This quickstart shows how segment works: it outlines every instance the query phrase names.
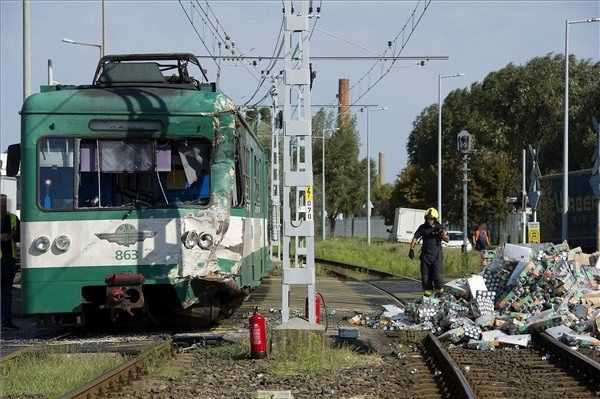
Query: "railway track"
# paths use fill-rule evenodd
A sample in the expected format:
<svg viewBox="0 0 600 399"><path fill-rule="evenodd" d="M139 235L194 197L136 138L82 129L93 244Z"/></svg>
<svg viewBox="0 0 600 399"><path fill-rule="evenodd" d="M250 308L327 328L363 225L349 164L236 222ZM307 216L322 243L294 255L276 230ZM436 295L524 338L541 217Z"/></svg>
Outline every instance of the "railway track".
<svg viewBox="0 0 600 399"><path fill-rule="evenodd" d="M146 372L149 365L171 357L173 348L171 340L165 340L152 343L139 352L136 356L122 364L104 373L92 381L62 396L61 399L91 399L104 396L107 393L118 389L129 384L134 380L141 378Z"/></svg>
<svg viewBox="0 0 600 399"><path fill-rule="evenodd" d="M411 391L415 397L430 398L585 398L600 397L600 363L596 352L583 350L578 352L544 333L534 335L534 344L533 348L507 349L491 351L468 350L458 347L448 350L433 334L427 334L424 339L414 340L420 350L407 353L404 359L405 365L415 374ZM407 277L397 277L387 273L370 270L357 266L318 258L317 262L333 272L349 278L358 278L385 293L394 301L404 304L406 299L397 294L415 292L415 286L420 284L417 280Z"/></svg>
<svg viewBox="0 0 600 399"><path fill-rule="evenodd" d="M459 365L478 398L591 398L600 396L600 367L599 363L559 342L544 333L534 335L534 347L508 350L480 351L457 348L450 350L451 355Z"/></svg>
<svg viewBox="0 0 600 399"><path fill-rule="evenodd" d="M327 270L342 277L361 281L370 285L378 291L387 295L395 302L400 305L404 306L407 300L414 298L416 295L421 293L421 284L420 280L406 276L399 276L358 266L316 257L315 262L327 268Z"/></svg>

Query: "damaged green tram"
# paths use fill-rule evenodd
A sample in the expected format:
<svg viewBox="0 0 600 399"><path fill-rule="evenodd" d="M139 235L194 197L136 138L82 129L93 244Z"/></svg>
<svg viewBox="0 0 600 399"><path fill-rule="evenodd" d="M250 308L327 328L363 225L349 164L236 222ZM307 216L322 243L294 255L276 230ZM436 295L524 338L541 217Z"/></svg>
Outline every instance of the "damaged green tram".
<svg viewBox="0 0 600 399"><path fill-rule="evenodd" d="M105 56L100 61L92 84L87 86L47 86L27 99L22 108L21 173L23 177L21 250L24 311L28 314L61 316L86 321L108 314L114 322L145 314L152 319L171 318L176 314L191 314L210 321L229 314L241 302L244 292L257 286L271 268L267 242L267 182L268 160L256 137L237 113L233 102L210 83L195 80L188 69L195 66L204 74L196 58L190 54L149 54L139 55Z"/></svg>

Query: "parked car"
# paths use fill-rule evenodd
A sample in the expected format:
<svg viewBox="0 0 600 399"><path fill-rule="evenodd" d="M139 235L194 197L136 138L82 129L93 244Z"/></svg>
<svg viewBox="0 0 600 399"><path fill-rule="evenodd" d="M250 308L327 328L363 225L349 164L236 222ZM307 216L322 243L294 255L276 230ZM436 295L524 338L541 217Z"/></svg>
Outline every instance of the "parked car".
<svg viewBox="0 0 600 399"><path fill-rule="evenodd" d="M449 240L447 243L442 241L442 245L445 247L450 248L458 248L458 249L462 248L463 242L463 232L461 231L454 231L450 230L452 231L448 231L448 236ZM468 241L467 244L467 251L471 251L473 249L470 241Z"/></svg>

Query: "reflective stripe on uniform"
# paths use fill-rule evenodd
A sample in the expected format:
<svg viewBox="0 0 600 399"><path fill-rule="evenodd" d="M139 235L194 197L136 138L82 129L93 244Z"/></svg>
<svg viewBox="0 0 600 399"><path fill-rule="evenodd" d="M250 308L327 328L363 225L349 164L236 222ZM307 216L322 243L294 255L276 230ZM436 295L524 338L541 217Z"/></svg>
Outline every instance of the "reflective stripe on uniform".
<svg viewBox="0 0 600 399"><path fill-rule="evenodd" d="M16 229L17 221L17 216L11 213L8 213L8 217L10 218L10 227L11 231L15 230ZM14 240L11 240L12 248L12 254L13 258L15 258L17 253L16 248L16 244ZM2 250L0 246L0 258L2 255Z"/></svg>

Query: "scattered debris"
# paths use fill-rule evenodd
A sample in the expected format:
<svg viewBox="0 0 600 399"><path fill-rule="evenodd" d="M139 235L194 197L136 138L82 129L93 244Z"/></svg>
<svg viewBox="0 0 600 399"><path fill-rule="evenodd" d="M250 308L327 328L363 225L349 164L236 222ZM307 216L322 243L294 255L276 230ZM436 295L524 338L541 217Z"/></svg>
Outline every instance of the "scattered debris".
<svg viewBox="0 0 600 399"><path fill-rule="evenodd" d="M545 331L568 345L586 348L600 348L600 253L590 255L582 253L580 248L570 249L566 243L556 245L552 244L523 245L507 244L503 247L482 254L483 271L468 278L457 279L447 283L445 293L420 297L402 309L394 305L384 305L385 309L377 319L358 314L349 320L351 324L390 330L418 329L431 331L442 340L476 349L493 349L499 346L528 346L531 342L531 332Z"/></svg>

